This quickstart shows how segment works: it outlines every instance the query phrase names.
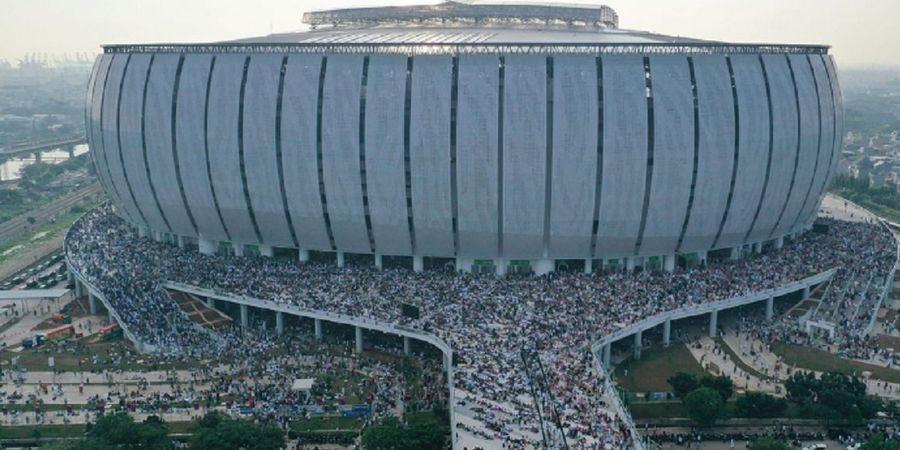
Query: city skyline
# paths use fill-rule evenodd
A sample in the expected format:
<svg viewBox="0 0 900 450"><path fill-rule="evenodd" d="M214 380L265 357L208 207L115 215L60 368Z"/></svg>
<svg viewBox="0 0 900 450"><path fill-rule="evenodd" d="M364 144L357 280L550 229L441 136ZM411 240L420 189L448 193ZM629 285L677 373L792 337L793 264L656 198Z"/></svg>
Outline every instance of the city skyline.
<svg viewBox="0 0 900 450"><path fill-rule="evenodd" d="M327 4L305 0L296 1L276 0L254 5L249 11L245 2L201 0L186 2L163 0L152 2L86 0L79 2L49 0L40 3L15 1L5 5L5 14L0 15L0 25L6 35L0 42L0 59L18 60L28 53L45 53L56 55L64 53L99 52L102 44L169 42L208 42L306 29L300 21L303 12L326 8L427 3L437 3L433 1L336 0ZM869 0L861 3L844 0L802 0L789 2L761 0L749 5L738 0L697 0L685 3L650 0L619 2L614 0L605 2L619 13L621 28L650 31L666 34L736 42L778 42L831 45L833 54L842 68L879 67L897 66L900 59L900 32L891 21L900 14L900 3L889 0ZM575 0L569 3L599 3Z"/></svg>

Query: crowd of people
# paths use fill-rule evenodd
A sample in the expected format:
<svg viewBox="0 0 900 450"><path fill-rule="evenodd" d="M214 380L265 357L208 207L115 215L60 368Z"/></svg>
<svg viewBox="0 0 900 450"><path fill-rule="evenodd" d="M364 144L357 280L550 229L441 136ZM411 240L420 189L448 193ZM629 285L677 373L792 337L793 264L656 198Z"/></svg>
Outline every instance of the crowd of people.
<svg viewBox="0 0 900 450"><path fill-rule="evenodd" d="M105 205L84 216L70 231L66 241L67 256L77 272L103 293L132 333L162 354L200 356L234 345L210 338L185 317L161 286L165 280L315 310L325 311L412 327L437 335L453 348L456 356L455 388L466 393L482 429L473 432L506 442L511 449L540 439L539 423L558 423L570 446L577 448L617 448L630 438L621 420L610 409L590 351L591 342L643 318L671 310L775 288L833 268L866 267L880 271L892 268L896 255L892 237L882 225L823 220L824 231L804 233L778 248L737 260L716 260L703 267L680 268L673 272L593 273L556 272L543 276L514 276L500 277L433 270L417 273L404 269L379 270L370 265L301 264L292 259L200 254L195 248L182 248L140 237ZM555 408L542 408L556 417L539 417L529 396L531 380L522 366L522 351L537 354L545 371L544 377ZM421 313L418 319L401 314L400 302L415 304Z"/></svg>
<svg viewBox="0 0 900 450"><path fill-rule="evenodd" d="M402 359L376 349L364 355L351 352L348 343L339 336L327 336L323 341L294 332L279 336L260 322L253 322L247 329L227 328L218 330L214 337L228 343L218 355L206 355L210 360L196 361L182 369L167 366L163 371L157 365L171 363L171 358L153 359L144 365L126 370L88 370L72 373L82 381L76 386L71 378L34 380L39 375L17 370L5 370L0 380L9 383L8 401L27 400L33 410L0 408L0 424L50 424L86 421L111 410L144 415L154 414L177 420L198 419L210 411L224 409L239 415L252 417L261 423L275 425L285 431L304 428L303 421L314 420L318 414L340 412L341 408L367 407L359 416L360 425L365 427L386 416L405 417L412 413L432 413L437 407L446 411L447 403L444 374L440 362L426 358ZM120 364L127 367L135 358L146 359L123 346L116 356ZM311 386L298 390L293 383L300 379L311 379ZM80 343L74 342L59 345L55 350L62 352ZM43 409L44 403L64 406L64 411L56 407ZM302 436L300 442L317 444L309 441L316 436Z"/></svg>

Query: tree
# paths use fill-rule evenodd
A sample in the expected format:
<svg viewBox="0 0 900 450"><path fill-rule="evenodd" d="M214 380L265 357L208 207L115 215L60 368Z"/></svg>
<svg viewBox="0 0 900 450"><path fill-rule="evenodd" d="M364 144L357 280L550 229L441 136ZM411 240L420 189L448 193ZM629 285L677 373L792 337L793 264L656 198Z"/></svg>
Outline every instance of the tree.
<svg viewBox="0 0 900 450"><path fill-rule="evenodd" d="M198 422L195 432L190 442L190 448L198 450L281 450L285 445L284 435L278 428L260 425L249 421L233 419L222 414L213 412L208 414Z"/></svg>
<svg viewBox="0 0 900 450"><path fill-rule="evenodd" d="M362 436L362 445L365 450L405 450L438 449L443 448L446 442L444 431L437 421L404 426L396 417L386 417L377 424L367 429Z"/></svg>
<svg viewBox="0 0 900 450"><path fill-rule="evenodd" d="M733 382L729 377L722 375L714 377L705 374L700 381L700 386L712 388L717 391L722 398L723 402L727 402L734 393L734 386Z"/></svg>
<svg viewBox="0 0 900 450"><path fill-rule="evenodd" d="M738 398L736 402L736 407L738 415L742 417L753 418L764 418L781 417L787 406L786 400L762 393L751 392Z"/></svg>
<svg viewBox="0 0 900 450"><path fill-rule="evenodd" d="M698 387L698 382L695 375L683 372L678 372L667 379L667 382L672 386L675 396L683 400L686 395Z"/></svg>
<svg viewBox="0 0 900 450"><path fill-rule="evenodd" d="M892 439L886 439L881 433L873 436L860 447L860 450L900 450L900 441Z"/></svg>
<svg viewBox="0 0 900 450"><path fill-rule="evenodd" d="M172 443L168 436L167 426L158 417L152 416L142 423L135 423L132 417L124 413L101 416L87 433L88 437L117 448L128 450L147 449L160 450L172 448Z"/></svg>
<svg viewBox="0 0 900 450"><path fill-rule="evenodd" d="M724 409L724 403L719 393L714 389L706 387L702 387L692 391L685 396L684 403L690 417L698 426L708 426L713 424L723 415Z"/></svg>
<svg viewBox="0 0 900 450"><path fill-rule="evenodd" d="M115 447L99 440L94 438L85 438L87 439L63 440L58 440L41 446L39 450L115 450Z"/></svg>
<svg viewBox="0 0 900 450"><path fill-rule="evenodd" d="M155 416L151 416L142 423L135 423L132 417L123 413L101 416L94 425L88 427L87 438L57 442L43 446L41 450L168 450L173 448L172 442L168 437L167 427L163 421Z"/></svg>
<svg viewBox="0 0 900 450"><path fill-rule="evenodd" d="M765 436L767 437L763 437L755 439L749 444L748 450L790 450L790 448L787 444L772 437Z"/></svg>
<svg viewBox="0 0 900 450"><path fill-rule="evenodd" d="M796 403L811 402L815 400L815 395L818 389L818 381L813 373L809 372L805 373L801 372L796 372L784 382L787 393L787 398Z"/></svg>

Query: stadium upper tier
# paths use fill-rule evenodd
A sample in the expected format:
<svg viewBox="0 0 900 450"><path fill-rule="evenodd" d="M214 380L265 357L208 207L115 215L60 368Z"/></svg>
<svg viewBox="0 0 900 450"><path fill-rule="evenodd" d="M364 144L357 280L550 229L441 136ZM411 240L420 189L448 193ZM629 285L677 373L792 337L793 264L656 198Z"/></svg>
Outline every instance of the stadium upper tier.
<svg viewBox="0 0 900 450"><path fill-rule="evenodd" d="M810 226L839 155L843 125L842 101L834 63L825 46L738 44L694 40L616 29L617 23L570 24L560 16L610 14L596 8L547 7L548 20L536 20L534 6L484 9L486 21L458 18L484 6L451 4L456 16L408 18L402 8L389 8L377 19L377 8L314 13L342 18L312 31L217 43L108 46L95 65L88 91L88 130L98 173L120 216L146 230L195 240L208 252L222 242L257 245L264 254L276 247L382 255L412 256L417 269L423 257L455 258L460 269L491 260L501 272L511 259L529 261L539 273L552 269L554 259L621 260L630 267L655 262L671 268L677 255L696 254L701 261L709 250L761 245Z"/></svg>

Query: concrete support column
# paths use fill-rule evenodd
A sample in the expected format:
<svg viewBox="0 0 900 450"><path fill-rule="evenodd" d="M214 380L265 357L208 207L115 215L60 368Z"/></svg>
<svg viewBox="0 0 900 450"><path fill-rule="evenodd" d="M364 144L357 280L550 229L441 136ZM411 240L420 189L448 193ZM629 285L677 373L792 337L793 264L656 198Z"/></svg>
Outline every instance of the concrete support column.
<svg viewBox="0 0 900 450"><path fill-rule="evenodd" d="M474 261L472 259L464 258L457 257L455 261L456 270L466 273L471 273Z"/></svg>
<svg viewBox="0 0 900 450"><path fill-rule="evenodd" d="M75 278L73 272L69 271L67 271L67 282L71 283L75 281Z"/></svg>
<svg viewBox="0 0 900 450"><path fill-rule="evenodd" d="M753 244L753 252L756 254L760 254L762 251L762 242L757 242Z"/></svg>
<svg viewBox="0 0 900 450"><path fill-rule="evenodd" d="M730 253L730 259L734 261L739 260L741 257L741 250L743 249L739 246L740 247L735 247L731 248Z"/></svg>
<svg viewBox="0 0 900 450"><path fill-rule="evenodd" d="M641 356L642 338L642 331L638 331L634 336L634 345L633 354L635 360L639 360Z"/></svg>
<svg viewBox="0 0 900 450"><path fill-rule="evenodd" d="M75 278L75 296L79 298L83 296L84 294L83 284Z"/></svg>
<svg viewBox="0 0 900 450"><path fill-rule="evenodd" d="M698 263L702 265L706 265L708 261L708 255L707 251L701 251L697 253Z"/></svg>
<svg viewBox="0 0 900 450"><path fill-rule="evenodd" d="M777 250L783 248L784 242L784 237L779 237L774 240L774 248Z"/></svg>
<svg viewBox="0 0 900 450"><path fill-rule="evenodd" d="M550 273L554 271L554 260L550 259L541 259L533 262L532 269L535 275L539 276L544 275Z"/></svg>
<svg viewBox="0 0 900 450"><path fill-rule="evenodd" d="M259 248L260 255L267 257L273 257L274 255L274 248L270 245L268 245L260 244L258 248Z"/></svg>
<svg viewBox="0 0 900 450"><path fill-rule="evenodd" d="M362 353L364 348L363 335L363 330L360 326L355 326L355 349L357 353Z"/></svg>
<svg viewBox="0 0 900 450"><path fill-rule="evenodd" d="M210 255L215 255L217 247L215 241L201 237L198 240L198 249L201 254Z"/></svg>
<svg viewBox="0 0 900 450"><path fill-rule="evenodd" d="M179 235L179 236L176 237L177 245L180 248L184 248L185 244L185 240L184 237Z"/></svg>
<svg viewBox="0 0 900 450"><path fill-rule="evenodd" d="M498 258L494 260L494 262L496 275L501 277L506 275L508 269L505 258Z"/></svg>
<svg viewBox="0 0 900 450"><path fill-rule="evenodd" d="M232 246L234 250L235 256L241 257L244 256L244 245L239 243L233 243Z"/></svg>
<svg viewBox="0 0 900 450"><path fill-rule="evenodd" d="M663 327L663 345L668 346L671 341L671 319L669 319L664 322Z"/></svg>
<svg viewBox="0 0 900 450"><path fill-rule="evenodd" d="M279 336L283 335L284 331L284 319L283 314L281 311L277 311L276 314L276 334Z"/></svg>
<svg viewBox="0 0 900 450"><path fill-rule="evenodd" d="M602 363L605 368L609 369L611 360L611 343L608 343L602 347Z"/></svg>
<svg viewBox="0 0 900 450"><path fill-rule="evenodd" d="M403 349L404 355L408 355L407 356L411 354L411 341L409 337L407 336L403 336Z"/></svg>
<svg viewBox="0 0 900 450"><path fill-rule="evenodd" d="M115 317L113 315L112 310L109 310L108 313L108 323L111 324L116 323Z"/></svg>
<svg viewBox="0 0 900 450"><path fill-rule="evenodd" d="M715 310L710 313L709 332L709 337L717 337L717 320L718 312L719 311Z"/></svg>
<svg viewBox="0 0 900 450"><path fill-rule="evenodd" d="M241 327L247 328L245 327L247 327L249 323L248 310L248 306L244 304L240 304L240 315Z"/></svg>
<svg viewBox="0 0 900 450"><path fill-rule="evenodd" d="M416 273L420 273L424 271L424 257L420 256L413 256L413 271Z"/></svg>
<svg viewBox="0 0 900 450"><path fill-rule="evenodd" d="M584 260L584 272L585 274L589 274L593 273L593 259L588 258Z"/></svg>
<svg viewBox="0 0 900 450"><path fill-rule="evenodd" d="M213 298L207 298L206 301L207 306L210 308L215 308L215 299Z"/></svg>
<svg viewBox="0 0 900 450"><path fill-rule="evenodd" d="M377 270L383 270L383 258L381 254L375 254L374 257L374 264Z"/></svg>
<svg viewBox="0 0 900 450"><path fill-rule="evenodd" d="M336 261L337 267L342 268L345 266L345 257L344 252L342 252L338 251L337 253L336 251Z"/></svg>
<svg viewBox="0 0 900 450"><path fill-rule="evenodd" d="M766 300L766 304L765 317L767 321L769 321L773 319L774 313L774 296L769 296Z"/></svg>
<svg viewBox="0 0 900 450"><path fill-rule="evenodd" d="M153 238L156 242L160 242L160 243L164 241L163 233L158 231L153 231L152 234Z"/></svg>
<svg viewBox="0 0 900 450"><path fill-rule="evenodd" d="M96 298L94 294L90 291L88 291L89 309L90 314L92 315L96 315L97 313Z"/></svg>
<svg viewBox="0 0 900 450"><path fill-rule="evenodd" d="M310 254L308 250L298 250L298 258L299 262L304 263L309 261L310 259Z"/></svg>
<svg viewBox="0 0 900 450"><path fill-rule="evenodd" d="M314 321L314 334L315 338L317 341L321 341L323 337L321 319L315 318Z"/></svg>
<svg viewBox="0 0 900 450"><path fill-rule="evenodd" d="M139 226L138 229L138 235L140 238L144 238L147 237L148 231L145 227L141 226Z"/></svg>
<svg viewBox="0 0 900 450"><path fill-rule="evenodd" d="M667 272L673 272L675 268L676 255L664 255L663 258L663 269Z"/></svg>
<svg viewBox="0 0 900 450"><path fill-rule="evenodd" d="M810 288L809 286L805 286L802 291L802 300L808 299L810 295Z"/></svg>
<svg viewBox="0 0 900 450"><path fill-rule="evenodd" d="M635 257L626 257L625 260L625 268L626 272L633 272L636 264Z"/></svg>

